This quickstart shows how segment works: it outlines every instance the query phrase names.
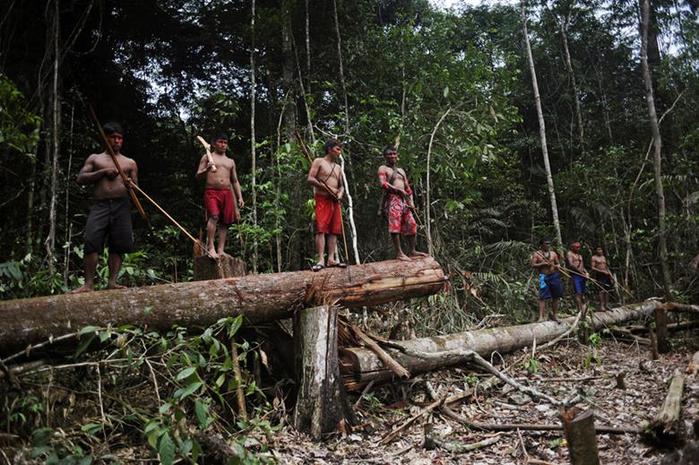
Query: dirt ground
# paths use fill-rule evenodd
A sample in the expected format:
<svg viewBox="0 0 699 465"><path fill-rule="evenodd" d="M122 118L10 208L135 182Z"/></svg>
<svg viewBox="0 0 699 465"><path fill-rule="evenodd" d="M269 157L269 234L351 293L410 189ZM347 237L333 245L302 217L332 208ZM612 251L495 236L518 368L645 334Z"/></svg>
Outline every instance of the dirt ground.
<svg viewBox="0 0 699 465"><path fill-rule="evenodd" d="M486 378L464 367L431 374L401 384L377 389L365 396L355 410L361 426L347 435L329 438L324 443L315 443L290 428L284 428L275 438L270 454L283 464L486 464L569 463L568 450L561 431L513 431L500 433L495 444L464 453L453 453L441 449L427 450L423 447L425 423L432 423L433 433L451 443L470 444L492 437L498 433L471 430L437 412L425 415L385 447L378 442L391 429L419 411L432 400L427 394L426 383L430 383L440 396L448 392L455 393ZM684 372L692 355L699 347L696 332L673 338L674 349L653 362L648 347L633 343L604 339L596 350L570 341L535 355L539 365L526 370L525 360L530 359L525 351L504 356L504 368L510 376L560 400L580 394L584 400L577 405L594 409L597 425L636 427L651 419L664 400L669 379L676 370ZM501 384L489 391L480 393L469 401L451 405L453 410L473 421L499 423L560 424L558 408L544 401L534 400L510 387ZM637 434L597 434L601 464L645 464L676 463L671 455L673 448L659 448L644 440ZM699 376L693 375L686 380L682 406L683 434L691 433L693 420L699 419ZM625 371L626 390L617 388L616 375Z"/></svg>

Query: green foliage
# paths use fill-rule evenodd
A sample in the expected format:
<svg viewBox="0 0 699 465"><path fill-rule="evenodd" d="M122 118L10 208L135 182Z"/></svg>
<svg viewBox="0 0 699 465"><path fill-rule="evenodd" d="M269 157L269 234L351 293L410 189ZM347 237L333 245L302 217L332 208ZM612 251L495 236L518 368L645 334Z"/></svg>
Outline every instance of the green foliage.
<svg viewBox="0 0 699 465"><path fill-rule="evenodd" d="M537 358L533 357L529 357L525 360L524 365L525 369L531 374L535 374L539 371L541 366L539 361Z"/></svg>
<svg viewBox="0 0 699 465"><path fill-rule="evenodd" d="M28 110L28 103L22 93L6 75L0 73L0 151L3 163L13 153L21 155L23 160L36 161L36 151L40 138L41 117Z"/></svg>

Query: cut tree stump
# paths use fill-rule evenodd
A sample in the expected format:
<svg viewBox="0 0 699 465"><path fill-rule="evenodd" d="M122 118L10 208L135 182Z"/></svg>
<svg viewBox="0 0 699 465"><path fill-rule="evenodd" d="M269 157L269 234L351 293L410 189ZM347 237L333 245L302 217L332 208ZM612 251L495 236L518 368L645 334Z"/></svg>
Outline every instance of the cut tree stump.
<svg viewBox="0 0 699 465"><path fill-rule="evenodd" d="M553 340L566 332L576 318L572 317L563 320L563 325L552 321L505 327L498 327L440 336L422 338L404 341L388 341L384 348L396 361L413 375L460 364L468 361L461 355L471 349L488 360L492 352L504 353L531 346L535 339L538 345ZM341 366L344 384L350 390L358 390L372 380L379 382L392 380L395 374L386 367L374 352L365 348L353 347L341 349ZM650 316L659 302L649 301L644 303L615 308L607 312L600 312L590 315L592 328L598 329L626 321ZM417 357L409 353L443 354L443 356L424 358Z"/></svg>
<svg viewBox="0 0 699 465"><path fill-rule="evenodd" d="M88 325L100 326L129 324L148 327L152 330L166 330L176 324L186 327L207 327L222 318L241 315L250 323L269 321L290 317L294 310L334 301L345 307L367 306L434 294L442 289L445 279L442 269L432 257L407 262L394 260L356 265L345 268L329 268L316 273L307 271L252 275L235 278L168 284L135 288L2 301L0 305L0 354L6 354L13 350L23 350L29 345L62 335L75 332Z"/></svg>
<svg viewBox="0 0 699 465"><path fill-rule="evenodd" d="M663 404L650 424L650 430L654 438L662 442L673 442L679 439L679 429L681 410L681 404L685 378L682 374L676 372L671 379L669 389Z"/></svg>
<svg viewBox="0 0 699 465"><path fill-rule="evenodd" d="M660 306L654 309L655 319L655 331L657 347L659 353L665 353L669 352L670 348L668 340L667 317L667 310L664 306Z"/></svg>
<svg viewBox="0 0 699 465"><path fill-rule="evenodd" d="M194 257L194 273L193 280L198 281L238 277L247 275L247 269L246 264L242 259L224 254L217 259L213 259L208 256L204 255Z"/></svg>
<svg viewBox="0 0 699 465"><path fill-rule="evenodd" d="M325 305L298 311L294 316L295 353L296 357L297 380L299 387L294 414L294 426L297 430L307 433L315 440L320 440L324 434L334 432L345 417L343 406L338 359L337 328L337 307Z"/></svg>
<svg viewBox="0 0 699 465"><path fill-rule="evenodd" d="M561 415L565 435L568 446L571 464L574 465L599 465L598 451L594 421L594 416L592 410L581 411L580 409L575 407L564 410Z"/></svg>

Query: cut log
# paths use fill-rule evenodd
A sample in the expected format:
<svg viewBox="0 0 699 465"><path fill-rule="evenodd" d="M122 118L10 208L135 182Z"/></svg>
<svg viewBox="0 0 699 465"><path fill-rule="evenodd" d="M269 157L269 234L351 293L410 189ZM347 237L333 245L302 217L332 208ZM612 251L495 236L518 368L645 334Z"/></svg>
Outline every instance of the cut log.
<svg viewBox="0 0 699 465"><path fill-rule="evenodd" d="M651 422L651 431L656 439L662 442L672 442L680 437L678 430L681 411L681 403L685 379L683 375L679 373L675 373L671 380L667 395L663 404L658 412Z"/></svg>
<svg viewBox="0 0 699 465"><path fill-rule="evenodd" d="M337 307L325 305L299 311L294 316L295 351L299 389L294 414L294 427L298 430L309 434L316 440L320 440L324 434L334 432L344 418L339 369L337 357L338 352L337 339Z"/></svg>
<svg viewBox="0 0 699 465"><path fill-rule="evenodd" d="M690 361L686 370L686 373L691 376L696 374L699 369L699 351L694 353Z"/></svg>
<svg viewBox="0 0 699 465"><path fill-rule="evenodd" d="M599 461L593 411L589 410L582 412L579 408L573 407L562 412L562 421L565 435L569 450L571 465L598 465Z"/></svg>
<svg viewBox="0 0 699 465"><path fill-rule="evenodd" d="M226 254L222 254L217 260L213 259L206 255L194 256L194 273L193 280L197 281L238 277L247 275L247 270L246 263L241 259Z"/></svg>
<svg viewBox="0 0 699 465"><path fill-rule="evenodd" d="M328 302L337 302L345 307L367 306L438 293L446 280L441 267L432 257L408 261L392 260L323 270L319 272L306 271L253 275L236 278L169 284L146 287L3 301L0 305L0 355L50 338L75 331L87 325L101 326L131 324L158 330L168 329L174 325L206 327L225 317L243 315L248 322L256 323L290 317L295 309L310 307Z"/></svg>
<svg viewBox="0 0 699 465"><path fill-rule="evenodd" d="M667 310L664 306L660 306L654 309L655 319L655 329L657 348L659 353L665 353L669 352L670 348L668 340L667 319Z"/></svg>
<svg viewBox="0 0 699 465"><path fill-rule="evenodd" d="M565 332L576 318L572 317L557 323L551 321L514 326L491 328L441 336L422 338L406 341L390 341L390 347L385 347L387 352L413 375L464 363L465 358L461 355L470 349L487 359L494 350L500 353L510 352L531 345L535 339L538 344L553 340ZM346 348L341 350L341 367L345 386L351 390L359 389L371 380L382 381L392 380L393 374L372 351L362 348ZM598 312L590 316L592 328L598 329L625 321L650 316L659 302L649 301L641 304L619 307L606 312ZM423 358L417 357L409 353L432 353L435 357Z"/></svg>

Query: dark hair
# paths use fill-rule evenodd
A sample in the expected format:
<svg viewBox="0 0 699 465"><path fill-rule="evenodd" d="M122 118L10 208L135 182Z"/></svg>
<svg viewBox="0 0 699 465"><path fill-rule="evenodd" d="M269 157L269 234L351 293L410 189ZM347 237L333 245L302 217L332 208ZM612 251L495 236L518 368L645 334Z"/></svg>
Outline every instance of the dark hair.
<svg viewBox="0 0 699 465"><path fill-rule="evenodd" d="M217 141L218 140L224 140L228 141L228 139L227 135L222 132L214 134L214 137L212 137L210 142L212 143Z"/></svg>
<svg viewBox="0 0 699 465"><path fill-rule="evenodd" d="M546 242L550 242L548 243L552 242L547 238L541 238L540 242L539 240L539 245L543 245Z"/></svg>
<svg viewBox="0 0 699 465"><path fill-rule="evenodd" d="M124 133L123 128L120 123L116 122L108 122L103 125L103 130L106 136L107 135L111 135L117 133L123 135Z"/></svg>
<svg viewBox="0 0 699 465"><path fill-rule="evenodd" d="M331 139L325 142L324 149L326 154L333 148L338 146L342 146L341 142L337 139Z"/></svg>
<svg viewBox="0 0 699 465"><path fill-rule="evenodd" d="M393 145L388 145L386 146L385 146L382 152L385 157L389 152L397 152L397 150L395 146Z"/></svg>

